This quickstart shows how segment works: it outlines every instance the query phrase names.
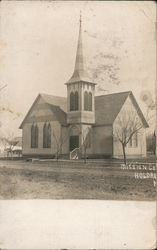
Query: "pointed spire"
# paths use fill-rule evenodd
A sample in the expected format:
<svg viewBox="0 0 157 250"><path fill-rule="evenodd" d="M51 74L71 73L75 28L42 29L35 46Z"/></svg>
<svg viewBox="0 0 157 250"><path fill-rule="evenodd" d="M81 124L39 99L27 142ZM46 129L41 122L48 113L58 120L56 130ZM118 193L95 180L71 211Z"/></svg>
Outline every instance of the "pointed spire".
<svg viewBox="0 0 157 250"><path fill-rule="evenodd" d="M81 81L86 81L90 82L90 80L89 80L87 72L85 72L84 67L83 49L82 42L82 20L81 11L80 13L79 30L78 42L77 47L76 57L75 62L75 66L74 71L72 76L68 82L68 83L77 82L83 80Z"/></svg>
<svg viewBox="0 0 157 250"><path fill-rule="evenodd" d="M75 67L74 72L80 74L78 73L82 73L84 71L83 58L83 54L82 39L82 27L81 12L80 15L80 21L79 34L77 48L76 58L75 63Z"/></svg>

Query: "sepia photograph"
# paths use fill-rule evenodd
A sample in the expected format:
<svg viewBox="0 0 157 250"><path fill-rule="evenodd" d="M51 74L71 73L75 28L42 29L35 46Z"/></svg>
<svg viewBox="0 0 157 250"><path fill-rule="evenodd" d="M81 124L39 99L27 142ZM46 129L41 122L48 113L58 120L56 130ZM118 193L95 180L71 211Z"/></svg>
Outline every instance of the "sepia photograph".
<svg viewBox="0 0 157 250"><path fill-rule="evenodd" d="M5 237L6 223L4 213L11 202L30 201L42 204L46 202L63 202L63 208L69 202L78 205L76 209L80 210L79 206L89 201L93 208L99 204L109 204L114 210L114 205L124 204L129 210L134 203L136 208L145 203L143 212L147 210L153 228L146 243L141 244L148 232L142 235L139 243L135 241L132 246L115 242L108 244L105 240L99 244L90 245L90 238L88 238L89 248L116 249L155 249L156 208L157 130L157 88L156 65L156 1L5 1L1 0L0 5L0 191L1 209L0 216L3 227L0 231L0 243L2 238L2 249L20 248L31 249L29 245L8 245ZM55 245L45 243L42 249L72 248L79 249L88 246L83 244ZM32 245L33 250L41 247ZM84 211L88 210L85 204ZM146 224L145 229L151 226Z"/></svg>

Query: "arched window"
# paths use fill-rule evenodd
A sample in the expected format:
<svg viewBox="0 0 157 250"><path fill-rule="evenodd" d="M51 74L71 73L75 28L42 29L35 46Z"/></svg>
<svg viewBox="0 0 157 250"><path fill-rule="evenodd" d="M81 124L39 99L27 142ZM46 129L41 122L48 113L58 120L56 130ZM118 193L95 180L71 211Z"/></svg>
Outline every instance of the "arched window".
<svg viewBox="0 0 157 250"><path fill-rule="evenodd" d="M92 94L90 91L89 93L86 91L85 90L84 97L84 110L87 111L92 111Z"/></svg>
<svg viewBox="0 0 157 250"><path fill-rule="evenodd" d="M35 134L35 130L34 123L31 127L31 148L34 148Z"/></svg>
<svg viewBox="0 0 157 250"><path fill-rule="evenodd" d="M39 147L38 146L38 126L36 124L35 129L35 148Z"/></svg>
<svg viewBox="0 0 157 250"><path fill-rule="evenodd" d="M93 93L89 92L88 97L88 110L91 111L92 111L92 94Z"/></svg>
<svg viewBox="0 0 157 250"><path fill-rule="evenodd" d="M132 135L129 141L129 147L132 147L133 145L133 137ZM130 133L131 135L132 131L130 128Z"/></svg>
<svg viewBox="0 0 157 250"><path fill-rule="evenodd" d="M70 95L70 111L73 111L78 110L79 103L78 92L76 91L75 93L71 92Z"/></svg>
<svg viewBox="0 0 157 250"><path fill-rule="evenodd" d="M78 110L78 100L79 102L78 97L78 92L76 90L75 95L75 105L74 110Z"/></svg>
<svg viewBox="0 0 157 250"><path fill-rule="evenodd" d="M50 122L47 127L47 148L51 148L51 127Z"/></svg>
<svg viewBox="0 0 157 250"><path fill-rule="evenodd" d="M43 148L46 148L47 142L47 126L45 122L43 129Z"/></svg>
<svg viewBox="0 0 157 250"><path fill-rule="evenodd" d="M134 136L135 140L135 147L138 147L138 133L136 132Z"/></svg>
<svg viewBox="0 0 157 250"><path fill-rule="evenodd" d="M85 91L84 96L84 110L86 110L87 112L88 108L88 95L87 91Z"/></svg>
<svg viewBox="0 0 157 250"><path fill-rule="evenodd" d="M31 148L37 148L38 146L38 126L33 124L31 127Z"/></svg>
<svg viewBox="0 0 157 250"><path fill-rule="evenodd" d="M50 148L51 146L51 126L49 122L48 126L45 122L43 129L43 148Z"/></svg>
<svg viewBox="0 0 157 250"><path fill-rule="evenodd" d="M73 92L71 92L70 95L70 111L73 111L75 107L75 96Z"/></svg>

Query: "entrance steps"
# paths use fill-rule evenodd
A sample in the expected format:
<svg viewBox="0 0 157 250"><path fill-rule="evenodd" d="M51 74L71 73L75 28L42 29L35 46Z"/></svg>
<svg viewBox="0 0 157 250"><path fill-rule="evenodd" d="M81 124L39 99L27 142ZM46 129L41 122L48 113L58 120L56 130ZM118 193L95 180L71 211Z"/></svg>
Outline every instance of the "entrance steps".
<svg viewBox="0 0 157 250"><path fill-rule="evenodd" d="M77 148L73 149L70 153L70 160L76 160L80 159L80 148Z"/></svg>

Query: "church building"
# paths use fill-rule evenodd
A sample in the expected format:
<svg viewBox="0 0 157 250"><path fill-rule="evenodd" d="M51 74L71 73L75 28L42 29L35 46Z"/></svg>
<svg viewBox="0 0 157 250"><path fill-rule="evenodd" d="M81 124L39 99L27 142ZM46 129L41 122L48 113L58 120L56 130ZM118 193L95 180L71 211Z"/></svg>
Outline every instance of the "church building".
<svg viewBox="0 0 157 250"><path fill-rule="evenodd" d="M75 64L74 71L70 79L65 83L67 88L67 97L62 97L44 94L39 94L25 117L20 127L22 130L22 152L24 157L30 157L51 158L58 157L76 159L83 157L94 158L107 158L122 157L123 153L121 144L115 135L115 133L120 117L127 113L127 110L130 109L137 114L137 118L141 126L140 133L135 133L129 142L126 147L126 155L130 157L146 157L146 138L145 131L148 125L138 105L132 92L130 91L111 94L95 96L95 88L96 84L90 80L85 69L82 44L82 29L81 18L80 20L79 35L78 40Z"/></svg>

